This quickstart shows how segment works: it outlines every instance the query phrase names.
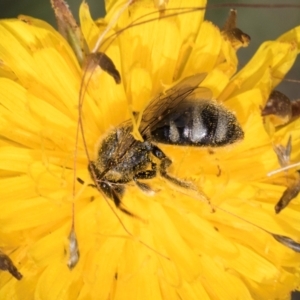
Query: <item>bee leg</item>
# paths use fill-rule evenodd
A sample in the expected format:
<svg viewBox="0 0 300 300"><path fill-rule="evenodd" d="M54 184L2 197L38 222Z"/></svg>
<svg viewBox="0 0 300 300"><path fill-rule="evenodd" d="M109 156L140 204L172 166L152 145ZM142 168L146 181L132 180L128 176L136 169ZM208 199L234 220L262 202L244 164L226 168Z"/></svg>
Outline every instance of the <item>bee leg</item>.
<svg viewBox="0 0 300 300"><path fill-rule="evenodd" d="M117 183L113 186L107 182L99 180L101 178L101 174L99 172L96 168L94 162L90 162L88 166L88 169L91 175L95 182L95 185L90 185L94 187L99 191L102 192L110 199L114 201L115 206L119 209L124 213L132 217L139 219L143 221L140 217L132 213L123 206L121 199L125 191L125 188L122 183L127 183L125 182L119 182ZM83 182L80 178L79 181L80 183Z"/></svg>
<svg viewBox="0 0 300 300"><path fill-rule="evenodd" d="M174 177L168 174L167 169L172 163L172 162L163 152L163 151L156 146L154 145L152 145L152 154L156 157L161 160L160 169L159 167L160 175L174 184L187 189L195 189L195 188L192 183L181 180Z"/></svg>
<svg viewBox="0 0 300 300"><path fill-rule="evenodd" d="M133 178L134 181L139 188L145 193L149 195L154 195L155 192L154 191L148 184L141 182L138 181L138 179L151 179L155 177L156 177L157 172L156 169L156 164L152 162L152 170L148 170L137 173Z"/></svg>
<svg viewBox="0 0 300 300"><path fill-rule="evenodd" d="M124 192L124 187L121 187L121 185L118 186L118 191L105 182L101 182L99 186L101 189L105 194L107 196L112 200L114 201L116 207L122 211L124 213L132 217L139 218L139 217L132 213L130 211L123 207L123 205L121 201L121 197Z"/></svg>
<svg viewBox="0 0 300 300"><path fill-rule="evenodd" d="M206 202L211 208L211 213L215 212L215 210L211 203L209 199L205 194L198 190L196 186L195 187L193 183L189 182L176 178L172 176L167 173L167 169L172 163L172 161L165 155L161 149L154 145L152 145L152 154L161 160L160 168L159 169L161 176L168 180L174 184L183 188L195 191L197 195L197 198L199 195L199 199Z"/></svg>

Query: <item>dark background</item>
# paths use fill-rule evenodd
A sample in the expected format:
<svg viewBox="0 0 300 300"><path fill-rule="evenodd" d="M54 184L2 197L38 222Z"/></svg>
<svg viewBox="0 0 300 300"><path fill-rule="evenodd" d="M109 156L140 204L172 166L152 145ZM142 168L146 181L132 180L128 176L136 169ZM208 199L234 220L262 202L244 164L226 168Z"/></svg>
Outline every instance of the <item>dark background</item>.
<svg viewBox="0 0 300 300"><path fill-rule="evenodd" d="M238 27L251 36L251 42L249 47L239 50L240 68L244 66L263 41L276 39L277 37L293 27L300 25L300 9L284 8L277 9L271 8L252 8L254 7L239 8L237 4L246 3L251 4L263 2L256 0L231 0L230 3L234 4L230 7L238 9ZM25 14L45 20L54 25L55 25L55 19L50 4L50 0L0 0L0 18L6 18L15 17L20 14ZM300 98L300 60L298 59L296 64L285 78L299 80L299 83L294 83L283 81L278 88L282 92L292 99ZM221 28L223 26L228 15L229 8L212 8L207 10L206 19L210 20ZM91 10L92 16L96 18L104 15L104 7L103 0L87 0ZM286 4L287 2L293 4L300 4L300 0L264 0L263 3L270 4ZM81 0L69 0L68 3L73 12L74 16L78 17L78 10ZM224 0L209 0L209 5L218 4L223 4L228 2ZM300 292L293 294L293 300L300 300Z"/></svg>

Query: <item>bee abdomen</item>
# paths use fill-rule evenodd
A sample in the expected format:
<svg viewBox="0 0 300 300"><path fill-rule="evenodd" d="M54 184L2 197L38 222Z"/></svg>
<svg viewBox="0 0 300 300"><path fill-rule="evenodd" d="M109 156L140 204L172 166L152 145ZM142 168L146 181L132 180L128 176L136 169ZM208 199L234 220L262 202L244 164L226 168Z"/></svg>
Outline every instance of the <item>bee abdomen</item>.
<svg viewBox="0 0 300 300"><path fill-rule="evenodd" d="M161 143L188 146L206 146L217 147L231 144L243 138L244 134L234 114L227 110L222 106L216 103L205 101L199 103L191 102L182 103L175 112L170 115L162 122L156 125L155 129L151 130L152 139L157 142Z"/></svg>

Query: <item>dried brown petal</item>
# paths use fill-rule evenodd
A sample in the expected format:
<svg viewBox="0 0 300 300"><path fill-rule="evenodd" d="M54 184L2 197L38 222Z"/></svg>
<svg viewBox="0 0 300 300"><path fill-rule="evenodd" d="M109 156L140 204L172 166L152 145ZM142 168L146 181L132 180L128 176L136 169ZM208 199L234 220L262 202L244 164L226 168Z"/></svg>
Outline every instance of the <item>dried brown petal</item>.
<svg viewBox="0 0 300 300"><path fill-rule="evenodd" d="M23 276L22 275L15 266L12 261L9 257L9 256L0 251L0 269L4 271L7 271L18 280L21 280Z"/></svg>
<svg viewBox="0 0 300 300"><path fill-rule="evenodd" d="M272 234L273 237L279 242L289 248L295 251L296 252L300 252L300 244L295 241L292 239L288 237L275 234Z"/></svg>
<svg viewBox="0 0 300 300"><path fill-rule="evenodd" d="M105 53L100 52L98 53L91 53L88 57L87 59L86 70L91 71L97 66L100 66L102 70L106 72L113 77L117 85L121 83L121 77L113 62Z"/></svg>
<svg viewBox="0 0 300 300"><path fill-rule="evenodd" d="M225 39L229 40L234 48L237 50L241 47L247 47L251 39L249 35L245 33L236 26L237 15L237 11L233 9L232 8L224 26L222 33Z"/></svg>
<svg viewBox="0 0 300 300"><path fill-rule="evenodd" d="M292 114L292 102L287 96L280 92L276 90L273 90L268 99L266 104L261 113L262 116L268 116L272 115L274 117L272 120L275 126L283 125L287 123L291 120Z"/></svg>
<svg viewBox="0 0 300 300"><path fill-rule="evenodd" d="M300 117L300 99L295 100L291 101L291 119L292 121Z"/></svg>
<svg viewBox="0 0 300 300"><path fill-rule="evenodd" d="M87 45L80 28L77 24L75 19L66 2L62 0L51 0L52 7L53 7L58 26L58 30L62 36L64 36L72 48L80 64L82 64L87 54L89 53Z"/></svg>
<svg viewBox="0 0 300 300"><path fill-rule="evenodd" d="M300 191L300 177L298 173L297 174L297 179L295 179L292 183L284 192L278 203L277 203L275 207L275 211L277 214L281 212L290 202L292 200L297 197Z"/></svg>

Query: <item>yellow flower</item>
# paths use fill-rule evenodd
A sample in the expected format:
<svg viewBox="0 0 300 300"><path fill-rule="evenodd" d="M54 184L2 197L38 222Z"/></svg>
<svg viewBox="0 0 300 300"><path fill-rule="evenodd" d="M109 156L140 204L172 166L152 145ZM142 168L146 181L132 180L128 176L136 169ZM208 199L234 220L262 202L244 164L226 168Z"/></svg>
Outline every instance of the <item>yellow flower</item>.
<svg viewBox="0 0 300 300"><path fill-rule="evenodd" d="M0 200L0 250L9 256L23 276L19 282L7 272L0 273L0 299L252 299L285 299L299 284L300 255L274 239L273 233L299 241L300 225L298 198L279 214L275 215L274 208L286 188L286 177L281 174L269 178L267 173L280 167L272 145L286 144L289 136L293 136L291 161L299 161L300 140L298 135L300 124L298 120L278 130L261 117L261 111L270 93L292 66L300 47L300 27L295 28L275 41L264 43L247 66L236 75L237 63L235 49L213 24L203 21L204 11L166 17L172 10L156 12L151 1L136 1L115 18L125 3L107 1L107 16L96 24L91 20L86 3L80 9L81 28L91 50L107 25L111 27L106 37L127 26L140 17L141 24L122 32L115 38L101 44L100 50L110 57L120 72L122 83L117 85L111 76L97 69L86 72L82 82L82 69L67 42L52 28L42 21L26 17L15 20L3 20L0 24ZM207 196L215 210L214 214L206 201L199 201L199 194L175 189L159 177L147 181L156 192L154 196L146 196L134 185L128 182L122 202L127 209L140 218L130 217L116 208L112 211L106 201L114 207L113 202L88 184L94 184L88 170L88 159L82 139L76 140L79 92L83 81L83 94L82 121L87 150L91 159L95 159L99 139L115 126L129 119L133 111L141 112L151 100L182 79L194 74L207 72L206 78L201 85L211 90L214 98L235 114L245 133L244 139L230 146L211 149L158 145L174 161L169 174L191 181ZM77 265L68 269L69 254L69 235L73 222L73 217L80 255ZM169 8L205 5L205 1L178 1L164 4ZM76 175L84 184L74 182L74 159Z"/></svg>

